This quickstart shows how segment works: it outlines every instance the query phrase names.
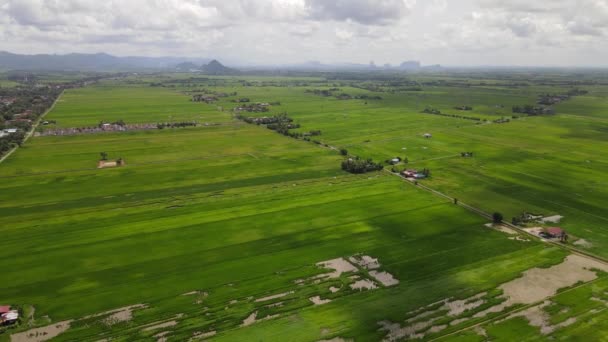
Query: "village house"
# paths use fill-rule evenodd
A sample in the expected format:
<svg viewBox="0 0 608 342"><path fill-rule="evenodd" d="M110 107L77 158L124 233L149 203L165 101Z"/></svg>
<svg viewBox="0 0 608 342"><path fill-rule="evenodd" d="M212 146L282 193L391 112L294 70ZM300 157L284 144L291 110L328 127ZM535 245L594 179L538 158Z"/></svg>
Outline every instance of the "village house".
<svg viewBox="0 0 608 342"><path fill-rule="evenodd" d="M551 239L559 239L560 242L565 242L568 240L568 236L566 232L561 228L557 227L550 227L546 228L541 232L539 234L541 237Z"/></svg>
<svg viewBox="0 0 608 342"><path fill-rule="evenodd" d="M11 310L11 307L7 305L2 305L4 306L0 306L0 325L4 325L11 324L15 323L19 318L19 311L17 310Z"/></svg>
<svg viewBox="0 0 608 342"><path fill-rule="evenodd" d="M432 134L428 133L425 133L424 135L425 139L426 137L427 139L432 137Z"/></svg>
<svg viewBox="0 0 608 342"><path fill-rule="evenodd" d="M401 173L407 178L415 178L418 173L417 170L413 169L407 169L409 170L405 170Z"/></svg>
<svg viewBox="0 0 608 342"><path fill-rule="evenodd" d="M565 233L566 232L562 229L558 227L550 227L545 229L545 232L549 237L556 238L562 237Z"/></svg>
<svg viewBox="0 0 608 342"><path fill-rule="evenodd" d="M19 132L17 128L7 128L9 129L0 130L0 137L2 137L12 134Z"/></svg>

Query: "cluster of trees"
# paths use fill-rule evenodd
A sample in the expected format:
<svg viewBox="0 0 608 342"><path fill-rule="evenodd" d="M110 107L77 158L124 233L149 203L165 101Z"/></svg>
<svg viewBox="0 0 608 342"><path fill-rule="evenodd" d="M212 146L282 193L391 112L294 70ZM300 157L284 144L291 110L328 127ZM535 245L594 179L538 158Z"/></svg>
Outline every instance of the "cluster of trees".
<svg viewBox="0 0 608 342"><path fill-rule="evenodd" d="M567 93L567 95L572 96L577 96L584 95L588 94L588 91L577 88L576 88L569 90Z"/></svg>
<svg viewBox="0 0 608 342"><path fill-rule="evenodd" d="M541 215L527 212L523 212L518 216L513 216L511 222L515 225L519 225L538 221L538 219L544 217Z"/></svg>
<svg viewBox="0 0 608 342"><path fill-rule="evenodd" d="M511 121L509 120L511 119L507 118L501 117L503 118L493 120L492 122L495 123L499 123L497 124L503 123L507 123Z"/></svg>
<svg viewBox="0 0 608 342"><path fill-rule="evenodd" d="M440 115L442 114L440 110L433 108L427 107L421 112L429 114Z"/></svg>
<svg viewBox="0 0 608 342"><path fill-rule="evenodd" d="M63 89L64 85L42 86L32 83L30 78L25 84L14 88L0 88L0 130L12 128L18 128L17 132L4 135L0 139L0 155L4 154L16 146L20 146L25 138L25 132L31 129L33 124L38 117L45 113L59 95ZM71 87L79 83L68 83L65 87Z"/></svg>
<svg viewBox="0 0 608 342"><path fill-rule="evenodd" d="M213 95L201 94L196 94L198 95L193 95L191 99L192 102L204 102L208 104L212 103L218 100L218 97Z"/></svg>
<svg viewBox="0 0 608 342"><path fill-rule="evenodd" d="M350 173L359 174L369 172L382 170L384 166L380 163L376 163L371 159L362 159L358 157L354 157L352 158L348 158L344 160L341 164L341 169Z"/></svg>
<svg viewBox="0 0 608 342"><path fill-rule="evenodd" d="M552 94L545 94L539 96L537 102L538 104L546 106L550 106L561 102L568 99L569 97L570 96L564 94L560 95Z"/></svg>
<svg viewBox="0 0 608 342"><path fill-rule="evenodd" d="M492 216L493 219L493 223L498 224L502 222L503 220L503 216L501 213L497 212L494 212Z"/></svg>
<svg viewBox="0 0 608 342"><path fill-rule="evenodd" d="M473 117L460 115L456 114L450 114L442 113L440 110L433 108L426 107L422 112L423 113L435 115L440 115L440 116L457 118L475 121L482 121L482 119L477 117Z"/></svg>
<svg viewBox="0 0 608 342"><path fill-rule="evenodd" d="M12 120L29 120L33 121L41 115L50 107L62 90L62 88L52 87L22 87L12 88L0 88L0 117L0 128L6 128L10 125ZM28 129L30 127L23 127Z"/></svg>
<svg viewBox="0 0 608 342"><path fill-rule="evenodd" d="M341 90L338 88L332 88L328 89L306 89L305 92L314 94L320 96L328 97L332 96L340 100L360 99L365 100L381 100L382 98L381 96L364 94L356 95L352 95L345 93L341 93L336 95L335 93Z"/></svg>
<svg viewBox="0 0 608 342"><path fill-rule="evenodd" d="M319 96L323 96L327 97L334 96L333 92L340 91L340 89L338 88L331 88L329 89L306 89L305 92L308 93L312 93Z"/></svg>
<svg viewBox="0 0 608 342"><path fill-rule="evenodd" d="M427 178L431 176L431 172L430 169L425 168L420 172L418 172L422 174Z"/></svg>
<svg viewBox="0 0 608 342"><path fill-rule="evenodd" d="M240 106L236 108L233 109L236 111L257 112L268 112L270 108L269 109L270 105L266 103L251 103L253 104L248 104Z"/></svg>
<svg viewBox="0 0 608 342"><path fill-rule="evenodd" d="M181 128L186 127L197 126L197 123L195 122L174 122L170 123L158 123L157 126L158 129L171 128Z"/></svg>
<svg viewBox="0 0 608 342"><path fill-rule="evenodd" d="M550 106L561 102L567 100L571 97L588 94L588 91L579 89L580 88L575 88L570 90L565 94L543 94L539 95L537 103L541 105Z"/></svg>
<svg viewBox="0 0 608 342"><path fill-rule="evenodd" d="M0 137L0 155L1 155L7 152L16 146L20 146L22 143L25 137L25 133L22 131L18 131L18 132L10 134Z"/></svg>
<svg viewBox="0 0 608 342"><path fill-rule="evenodd" d="M340 100L360 99L365 100L382 100L382 96L372 95L363 94L359 95L353 95L355 96L346 93L342 93L334 97Z"/></svg>
<svg viewBox="0 0 608 342"><path fill-rule="evenodd" d="M241 98L237 99L233 99L232 102L239 103L245 103L250 102L250 99L248 98Z"/></svg>
<svg viewBox="0 0 608 342"><path fill-rule="evenodd" d="M236 118L250 124L254 124L258 125L262 124L266 125L273 124L280 122L288 122L290 123L294 121L286 115L288 114L284 112L283 113L269 117L246 117L241 114L236 114Z"/></svg>
<svg viewBox="0 0 608 342"><path fill-rule="evenodd" d="M531 116L540 115L550 115L555 114L555 111L550 107L538 106L528 105L524 105L522 106L514 106L512 107L512 111L513 113L517 113L526 114Z"/></svg>

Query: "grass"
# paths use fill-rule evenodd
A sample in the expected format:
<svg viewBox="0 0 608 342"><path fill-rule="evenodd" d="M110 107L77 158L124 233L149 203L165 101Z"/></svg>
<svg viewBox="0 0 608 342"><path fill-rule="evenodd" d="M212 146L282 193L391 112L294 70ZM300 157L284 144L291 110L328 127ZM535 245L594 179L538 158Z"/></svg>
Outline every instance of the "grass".
<svg viewBox="0 0 608 342"><path fill-rule="evenodd" d="M404 321L410 311L448 297L464 298L486 290L495 294L496 287L530 268L554 265L568 255L564 250L538 243L509 240L505 234L483 227L486 220L384 172L352 176L341 171L338 152L310 143L284 137L264 128L235 121L216 107L232 108L231 97L212 105L191 102L182 92L184 75L141 76L67 91L47 118L62 127L80 127L121 119L129 123L185 120L222 123L221 126L32 138L0 166L0 213L7 224L0 227L0 268L8 281L0 284L0 302L34 306L38 325L45 314L55 321L73 319L132 304L146 303L149 308L135 311L132 322L108 326L100 322L103 317L78 320L56 340L95 340L106 338L154 340L154 332L142 330L141 325L179 318L168 339L185 341L197 332L217 331L216 340L288 340L311 341L338 336L372 341L383 338L378 321ZM592 242L597 253L608 241L600 234L604 226L602 206L606 199L603 189L588 184L602 185L604 142L589 143L595 124L568 113L549 118L525 118L505 124L477 125L474 121L420 114L418 109L428 104L446 111L468 98L476 109L468 115L491 119L505 115L492 104L524 104L535 96L531 92L492 85L472 90L435 87L414 93L380 93L384 100L370 101L324 98L303 92L307 88L330 87L332 82L317 78L246 77L242 80L258 86L243 86L240 78L211 78L195 85L267 102L282 101L271 113L286 111L302 125L301 131L320 129L322 142L348 149L350 153L381 160L398 155L407 156L413 167L431 167L433 176L426 184L489 211L498 210L510 216L524 210L566 215L564 226L571 232ZM350 289L350 275L298 285L294 282L323 273L315 263L359 253L379 258L382 268L400 280L398 286L360 292ZM125 158L126 166L113 169L96 169L99 152L108 152L110 159ZM258 317L279 316L241 329L241 321L257 310ZM512 336L508 326L487 328L498 339ZM176 88L149 87L146 83L173 78ZM256 298L292 291L288 296L268 302L255 302ZM318 295L333 302L315 307L308 298ZM367 93L351 84L338 86L346 93ZM536 336L527 326L515 322L522 336ZM564 293L556 301L560 306L577 301ZM208 292L207 298L180 295L193 290ZM459 152L473 150L476 158L462 159ZM589 190L576 199L565 192ZM475 340L475 334L462 333L458 339ZM330 293L329 286L343 287L338 293ZM434 133L432 140L421 137L427 131ZM595 282L597 294L606 284ZM7 334L0 334L0 341L8 340ZM265 306L280 301L282 306Z"/></svg>
<svg viewBox="0 0 608 342"><path fill-rule="evenodd" d="M220 113L214 107L204 106L199 103L191 102L182 95L167 89L133 85L134 86L118 86L112 83L105 83L96 87L81 88L68 90L58 103L57 109L48 115L47 120L53 120L57 121L56 127L85 127L96 126L100 121L109 122L123 120L128 123L146 123L192 121L215 123L225 121L227 116Z"/></svg>

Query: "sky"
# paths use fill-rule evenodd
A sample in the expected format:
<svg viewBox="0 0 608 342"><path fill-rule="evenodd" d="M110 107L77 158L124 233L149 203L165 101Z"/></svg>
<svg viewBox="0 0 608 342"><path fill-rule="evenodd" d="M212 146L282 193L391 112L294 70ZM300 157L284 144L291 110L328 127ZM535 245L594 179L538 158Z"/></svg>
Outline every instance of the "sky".
<svg viewBox="0 0 608 342"><path fill-rule="evenodd" d="M313 61L325 63L368 63L397 65L406 60L419 60L424 64L439 64L452 66L608 66L608 0L197 0L0 0L0 50L26 54L47 53L61 54L103 52L119 56L180 56L214 58L233 64L250 65L292 64Z"/></svg>

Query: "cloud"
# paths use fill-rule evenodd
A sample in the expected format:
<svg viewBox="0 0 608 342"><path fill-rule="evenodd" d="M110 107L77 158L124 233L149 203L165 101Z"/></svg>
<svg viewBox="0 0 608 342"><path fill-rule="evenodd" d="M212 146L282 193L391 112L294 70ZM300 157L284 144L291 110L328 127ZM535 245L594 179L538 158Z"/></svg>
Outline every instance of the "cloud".
<svg viewBox="0 0 608 342"><path fill-rule="evenodd" d="M330 1L324 0L306 0L306 4L310 12L310 18L317 20L327 20L346 21L348 20L363 24L386 25L392 22L400 19L409 14L416 1L396 0L334 0Z"/></svg>
<svg viewBox="0 0 608 342"><path fill-rule="evenodd" d="M605 43L608 32L608 0L559 0L543 1L519 0L260 0L0 0L0 49L23 53L107 52L118 55L183 55L224 58L245 63L290 63L309 60L366 63L370 60L398 64L404 60L420 59L424 62L450 64L494 64L518 62L523 64L566 63L607 63L608 49Z"/></svg>
<svg viewBox="0 0 608 342"><path fill-rule="evenodd" d="M591 22L583 20L579 20L577 21L572 21L568 22L566 26L568 31L574 35L589 36L603 36L604 32L603 28L595 25Z"/></svg>

